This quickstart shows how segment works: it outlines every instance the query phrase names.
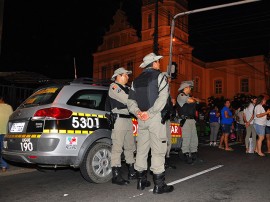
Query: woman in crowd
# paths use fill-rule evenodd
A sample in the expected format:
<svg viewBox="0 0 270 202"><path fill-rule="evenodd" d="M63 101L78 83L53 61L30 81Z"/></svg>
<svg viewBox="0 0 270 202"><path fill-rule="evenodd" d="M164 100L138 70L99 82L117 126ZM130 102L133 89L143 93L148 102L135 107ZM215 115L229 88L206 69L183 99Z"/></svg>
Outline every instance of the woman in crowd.
<svg viewBox="0 0 270 202"><path fill-rule="evenodd" d="M258 96L254 109L254 126L256 133L258 137L255 151L258 155L262 157L266 155L261 151L262 143L263 139L264 141L266 123L267 121L267 115L270 114L270 110L269 108L266 112L263 106L264 105L266 104L266 101L263 95L259 95L261 96Z"/></svg>
<svg viewBox="0 0 270 202"><path fill-rule="evenodd" d="M224 149L227 151L232 151L234 150L230 147L229 146L228 141L228 137L232 129L233 130L234 128L233 123L234 119L233 118L233 114L230 108L231 103L229 99L226 99L224 103L224 106L221 111L221 121L222 133L223 133L220 139L220 143L219 147L220 149ZM223 147L223 142L225 145L225 147Z"/></svg>
<svg viewBox="0 0 270 202"><path fill-rule="evenodd" d="M270 115L267 115L267 119L265 131L266 140L267 150L265 153L270 154ZM266 106L269 110L270 106L270 99L268 99L266 103Z"/></svg>

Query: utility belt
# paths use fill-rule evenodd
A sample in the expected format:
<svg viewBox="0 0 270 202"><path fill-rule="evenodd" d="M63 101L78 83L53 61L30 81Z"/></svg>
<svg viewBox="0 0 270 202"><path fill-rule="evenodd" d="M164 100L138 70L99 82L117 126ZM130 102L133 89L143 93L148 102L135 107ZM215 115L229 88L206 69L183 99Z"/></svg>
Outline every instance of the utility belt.
<svg viewBox="0 0 270 202"><path fill-rule="evenodd" d="M120 117L118 118L132 118L132 116L130 115L123 114L113 113L113 114L116 118Z"/></svg>

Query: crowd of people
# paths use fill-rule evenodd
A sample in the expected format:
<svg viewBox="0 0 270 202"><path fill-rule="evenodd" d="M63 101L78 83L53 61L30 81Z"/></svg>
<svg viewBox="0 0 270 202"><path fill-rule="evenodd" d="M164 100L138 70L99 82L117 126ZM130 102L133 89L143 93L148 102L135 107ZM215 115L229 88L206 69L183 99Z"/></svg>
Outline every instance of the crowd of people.
<svg viewBox="0 0 270 202"><path fill-rule="evenodd" d="M255 153L262 157L265 156L265 153L270 153L270 98L266 95L261 95L257 96L252 96L242 97L240 100L238 96L233 100L225 99L223 100L224 106L218 107L217 101L214 105L214 102L210 103L211 108L208 113L209 115L207 118L209 119L210 131L210 146L217 146L218 134L221 132L219 143L219 148L228 151L233 151L233 150L228 143L230 136L235 135L235 141L245 145L246 153ZM262 149L262 145L265 138L266 140L267 151L263 152Z"/></svg>

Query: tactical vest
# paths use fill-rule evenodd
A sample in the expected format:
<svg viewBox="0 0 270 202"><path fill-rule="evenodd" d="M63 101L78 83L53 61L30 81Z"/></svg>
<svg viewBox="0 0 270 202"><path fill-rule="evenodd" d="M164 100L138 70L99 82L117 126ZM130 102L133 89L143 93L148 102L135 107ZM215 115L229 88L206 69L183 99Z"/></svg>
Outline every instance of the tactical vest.
<svg viewBox="0 0 270 202"><path fill-rule="evenodd" d="M185 103L182 107L179 104L177 108L178 108L178 115L180 116L184 115L182 116L195 117L196 113L196 103Z"/></svg>
<svg viewBox="0 0 270 202"><path fill-rule="evenodd" d="M109 99L105 102L107 102L105 109L106 111L110 111L115 108L120 109L126 109L127 107L127 105L122 103L123 102L119 102L119 101L112 98L108 96L107 98ZM127 86L124 87L123 85L116 83L114 84L118 85L126 94L129 94L129 87Z"/></svg>
<svg viewBox="0 0 270 202"><path fill-rule="evenodd" d="M148 68L150 69L146 69L134 80L133 85L135 91L135 95L133 99L137 101L138 106L141 111L146 111L154 105L154 103L158 97L159 93L159 90L158 77L161 72L158 70L154 70L156 69Z"/></svg>

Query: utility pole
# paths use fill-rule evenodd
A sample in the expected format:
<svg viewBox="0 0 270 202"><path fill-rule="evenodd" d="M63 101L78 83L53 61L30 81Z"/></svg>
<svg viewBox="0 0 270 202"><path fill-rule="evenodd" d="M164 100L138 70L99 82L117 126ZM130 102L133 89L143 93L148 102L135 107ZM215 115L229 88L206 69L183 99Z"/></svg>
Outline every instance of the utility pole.
<svg viewBox="0 0 270 202"><path fill-rule="evenodd" d="M159 49L158 40L158 5L159 1L163 3L163 0L155 0L155 17L154 32L153 48L153 52L158 55L159 53L158 54Z"/></svg>
<svg viewBox="0 0 270 202"><path fill-rule="evenodd" d="M210 10L218 9L232 6L236 6L237 5L249 3L261 1L262 0L241 0L241 1L230 3L214 6L198 9L193 10L185 12L182 12L175 15L172 20L171 25L170 43L169 56L169 63L167 71L169 75L171 75L172 57L172 51L173 45L172 47L173 41L174 32L175 22L176 18L186 15L190 15L190 14L202 12Z"/></svg>

